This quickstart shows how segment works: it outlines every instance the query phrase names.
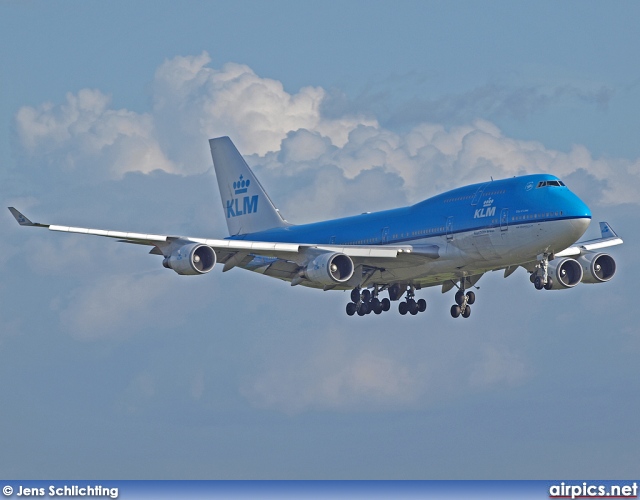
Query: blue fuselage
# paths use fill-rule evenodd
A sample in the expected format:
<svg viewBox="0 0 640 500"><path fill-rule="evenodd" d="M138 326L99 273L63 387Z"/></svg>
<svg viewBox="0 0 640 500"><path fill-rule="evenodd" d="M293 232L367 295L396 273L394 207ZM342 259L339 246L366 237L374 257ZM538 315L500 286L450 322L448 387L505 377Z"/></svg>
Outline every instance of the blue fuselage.
<svg viewBox="0 0 640 500"><path fill-rule="evenodd" d="M528 269L544 255L552 255L569 247L583 235L592 219L590 209L555 176L542 174L517 177L458 188L407 207L303 225L293 225L237 236L232 238L271 242L296 243L312 245L329 245L337 251L349 245L395 245L410 253L382 266L376 266L375 282L379 284L401 283L418 287L432 286L457 280L464 276L480 276L488 271L522 266ZM247 269L288 280L298 267L282 268L275 258L255 255L252 261L241 265ZM318 286L313 281L304 281L305 286ZM338 287L348 289L353 283L347 282Z"/></svg>
<svg viewBox="0 0 640 500"><path fill-rule="evenodd" d="M460 234L495 229L508 230L510 226L577 219L591 220L591 212L585 203L573 193L555 176L540 174L517 177L462 187L425 200L412 206L308 224L296 225L237 236L231 238L276 242L348 245L398 244L443 237L451 239Z"/></svg>

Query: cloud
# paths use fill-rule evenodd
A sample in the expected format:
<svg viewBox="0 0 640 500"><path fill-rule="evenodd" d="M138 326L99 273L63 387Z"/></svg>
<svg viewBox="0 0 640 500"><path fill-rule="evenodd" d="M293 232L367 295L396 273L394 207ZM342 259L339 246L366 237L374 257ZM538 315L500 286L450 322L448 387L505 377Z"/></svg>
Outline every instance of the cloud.
<svg viewBox="0 0 640 500"><path fill-rule="evenodd" d="M164 155L155 137L153 118L150 114L140 114L122 109L118 110L109 109L110 98L98 90L82 89L76 94L68 93L65 103L56 106L48 102L37 107L22 107L15 116L15 129L21 158L28 168L45 173L50 169L59 174L64 173L84 179L120 178L125 172L138 171L147 173L159 168L172 173L176 168Z"/></svg>
<svg viewBox="0 0 640 500"><path fill-rule="evenodd" d="M89 283L79 285L64 297L55 301L51 306L59 312L60 323L63 329L78 340L123 339L144 328L175 325L185 321L189 313L204 306L208 298L201 293L202 287L207 285L205 281L187 283L171 273L162 271L148 273L107 275L97 272Z"/></svg>
<svg viewBox="0 0 640 500"><path fill-rule="evenodd" d="M293 95L285 91L281 82L272 79L259 77L247 65L228 63L218 70L206 66L211 60L206 52L198 56L177 57L166 61L156 71L153 85L154 113L162 141L181 144L172 151L186 159L182 164L183 171L190 172L208 166L210 162L206 140L211 137L230 135L243 153L263 155L270 151L278 151L281 142L291 130L305 129L319 133L340 147L346 142L349 132L359 124L377 125L376 121L356 116L344 116L328 119L321 114L321 105L327 93L320 87L304 87Z"/></svg>
<svg viewBox="0 0 640 500"><path fill-rule="evenodd" d="M300 346L297 356L291 358L285 352L273 353L263 360L266 364L254 379L244 385L242 392L254 405L294 414L311 409L351 410L364 407L382 408L414 402L418 396L419 387L418 380L403 360L374 346L364 347L350 343L341 328L331 328L309 346Z"/></svg>
<svg viewBox="0 0 640 500"><path fill-rule="evenodd" d="M594 105L600 110L606 109L614 94L614 90L605 86L589 88L581 88L571 84L565 84L552 87L536 86L521 86L517 87L494 84L487 84L459 94L450 94L434 100L427 100L416 98L396 108L384 122L386 126L395 127L415 126L426 121L437 123L458 124L467 123L481 117L490 120L497 120L505 117L521 121L553 105L563 106L576 101L590 105Z"/></svg>
<svg viewBox="0 0 640 500"><path fill-rule="evenodd" d="M258 76L247 65L228 63L220 69L209 68L210 56L206 53L166 60L156 71L151 87L153 108L149 114L110 109L110 98L98 90L85 89L67 94L65 103L20 108L15 120L17 154L27 170L73 175L73 182L81 183L93 179L120 179L126 172L150 172L156 169L186 175L204 172L212 166L206 139L228 134L260 174L277 182L285 182L294 189L266 185L268 191L280 192L283 211L295 206L292 222L392 207L394 203L416 202L438 192L464 184L528 173L547 172L566 177L585 171L600 184L587 201L600 204L637 203L636 191L640 188L640 160L594 158L584 146L575 145L567 153L549 149L539 142L509 138L493 123L473 117L478 102L503 107L533 107L555 98L570 96L605 105L611 92L606 89L581 90L567 86L553 90L523 89L509 93L491 85L439 106L440 114L420 113L419 107L397 111L405 117L419 111L414 127L401 133L381 126L373 117L351 111L340 113L333 104L330 112L323 113L323 105L336 99L321 87L306 87L293 94L286 92L280 81ZM460 108L470 110L463 124L445 126ZM326 200L318 212L318 201Z"/></svg>
<svg viewBox="0 0 640 500"><path fill-rule="evenodd" d="M493 344L484 347L481 357L472 371L470 377L470 385L483 388L494 385L505 384L509 386L515 386L522 382L525 378L526 372L526 366L523 360L515 353L508 350L505 346Z"/></svg>
<svg viewBox="0 0 640 500"><path fill-rule="evenodd" d="M302 344L292 337L273 339L279 341L289 349L262 350L257 370L242 386L242 394L255 406L292 414L316 410L329 410L346 412L366 410L377 411L423 408L438 404L464 393L481 392L499 387L516 387L526 382L529 370L527 366L528 360L511 344L513 337L500 340L499 336L467 336L458 331L461 341L454 346L450 342L451 332L438 323L433 324L428 336L421 337L419 332L412 331L416 326L402 328L402 342L382 325L372 328L363 336L334 320L328 319L321 325L309 325L304 333L306 341ZM288 351L293 347L295 355Z"/></svg>

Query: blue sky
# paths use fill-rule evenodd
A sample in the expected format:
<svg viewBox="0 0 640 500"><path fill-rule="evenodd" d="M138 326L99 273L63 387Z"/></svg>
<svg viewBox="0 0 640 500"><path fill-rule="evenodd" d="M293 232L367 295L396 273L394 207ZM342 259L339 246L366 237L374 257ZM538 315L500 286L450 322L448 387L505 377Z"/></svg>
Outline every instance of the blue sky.
<svg viewBox="0 0 640 500"><path fill-rule="evenodd" d="M523 271L503 280L501 272L483 276L471 319L454 321L447 314L452 298L436 289L424 291L429 311L414 318L394 314L349 319L343 312L348 295L303 289L238 270L195 278L175 276L142 248L18 227L8 211L0 220L4 237L0 262L0 372L1 476L39 478L514 478L632 477L638 471L638 354L640 346L632 287L640 278L633 265L638 236L640 73L635 63L640 47L637 2L568 2L25 2L0 2L0 132L0 191L6 206L16 205L35 221L133 231L217 237L227 234L206 140L230 134L285 217L297 223L399 206L469 182L533 172L556 173L589 204L596 220L608 220L626 241L613 251L620 270L611 283L562 292L536 293Z"/></svg>

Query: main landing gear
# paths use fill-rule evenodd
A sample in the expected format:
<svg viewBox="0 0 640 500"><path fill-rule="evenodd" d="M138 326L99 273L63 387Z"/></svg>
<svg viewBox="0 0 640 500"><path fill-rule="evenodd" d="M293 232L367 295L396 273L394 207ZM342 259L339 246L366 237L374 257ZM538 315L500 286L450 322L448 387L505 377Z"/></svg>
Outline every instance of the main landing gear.
<svg viewBox="0 0 640 500"><path fill-rule="evenodd" d="M420 312L425 312L427 305L426 300L424 299L415 300L415 289L412 285L407 292L407 296L406 301L399 303L398 311L402 315L406 315L408 311L412 315L416 315Z"/></svg>
<svg viewBox="0 0 640 500"><path fill-rule="evenodd" d="M346 312L350 317L356 314L363 316L372 312L376 314L380 314L389 310L391 303L390 298L379 299L378 295L385 287L379 287L375 285L372 290L356 288L351 292L351 301L346 306ZM415 300L415 287L411 286L406 291L406 300L399 303L398 309L401 315L411 314L415 315L426 310L427 306L426 300L423 299ZM405 291L402 286L394 285L389 290L390 297L394 300L399 300Z"/></svg>
<svg viewBox="0 0 640 500"><path fill-rule="evenodd" d="M542 258L536 267L536 271L532 272L530 276L530 280L534 285L537 290L542 290L543 288L550 291L553 287L553 279L549 276L548 269L549 254L544 254Z"/></svg>
<svg viewBox="0 0 640 500"><path fill-rule="evenodd" d="M395 284L390 287L375 285L372 290L356 288L351 291L351 301L346 306L346 313L350 316L356 315L364 316L372 312L378 315L390 309L391 302L389 298L379 299L378 294L384 290L388 290L391 299L399 301L406 292L406 299L398 303L398 310L401 315L411 314L415 315L426 310L427 304L425 299L415 299L415 287ZM466 318L470 317L471 311L470 306L475 303L476 297L473 291L465 292L463 280L455 297L455 303L450 310L452 317L456 318L460 316Z"/></svg>
<svg viewBox="0 0 640 500"><path fill-rule="evenodd" d="M467 318L471 316L471 310L470 306L475 302L475 294L473 291L465 292L464 288L460 288L455 295L455 300L456 304L452 305L450 311L451 315L454 319L460 316Z"/></svg>
<svg viewBox="0 0 640 500"><path fill-rule="evenodd" d="M390 301L387 297L381 300L377 297L380 291L377 286L371 291L368 289L361 290L360 288L353 289L351 293L351 302L347 303L346 310L347 315L352 316L357 313L360 317L373 312L378 315L389 310L390 308Z"/></svg>

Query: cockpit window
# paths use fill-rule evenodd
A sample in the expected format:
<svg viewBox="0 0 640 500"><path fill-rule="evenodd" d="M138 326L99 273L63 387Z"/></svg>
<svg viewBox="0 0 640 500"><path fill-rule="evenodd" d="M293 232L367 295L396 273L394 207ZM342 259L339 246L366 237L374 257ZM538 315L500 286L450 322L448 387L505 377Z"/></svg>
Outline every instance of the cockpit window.
<svg viewBox="0 0 640 500"><path fill-rule="evenodd" d="M566 185L561 181L557 180L550 180L548 181L540 181L537 186L537 188L552 186L561 187Z"/></svg>

